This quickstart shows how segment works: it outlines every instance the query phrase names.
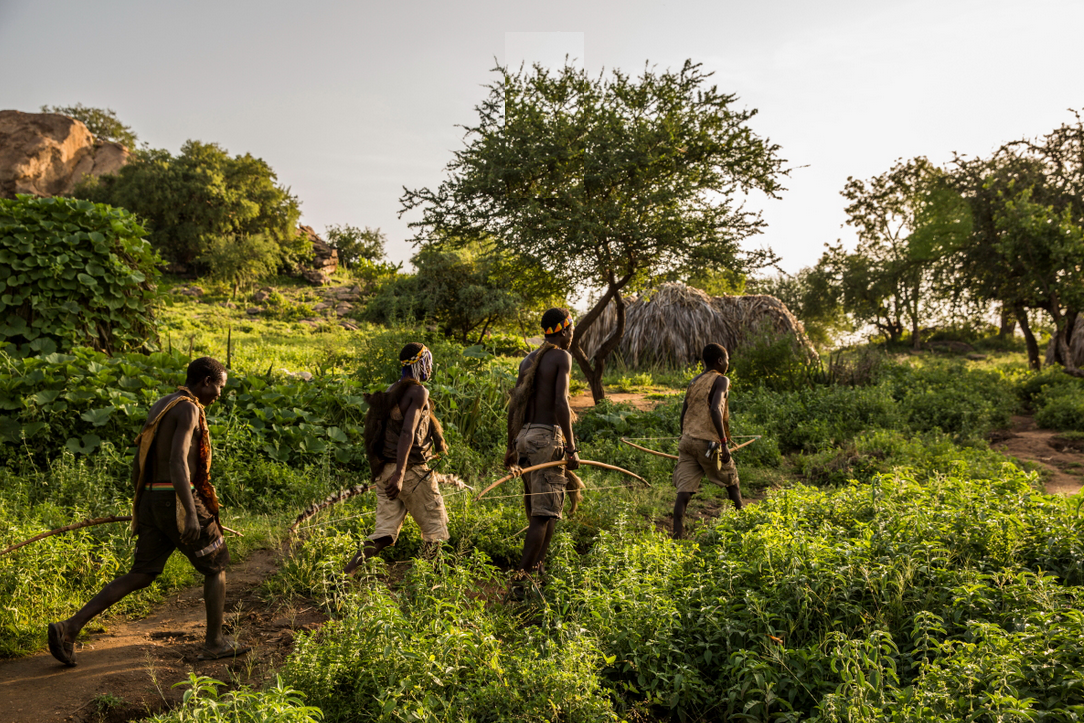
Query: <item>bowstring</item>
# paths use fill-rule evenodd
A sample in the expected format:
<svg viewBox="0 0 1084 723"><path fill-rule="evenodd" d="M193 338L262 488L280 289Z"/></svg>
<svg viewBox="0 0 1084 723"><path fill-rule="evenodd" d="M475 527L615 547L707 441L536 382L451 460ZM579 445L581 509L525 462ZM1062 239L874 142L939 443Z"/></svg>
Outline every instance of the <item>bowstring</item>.
<svg viewBox="0 0 1084 723"><path fill-rule="evenodd" d="M526 493L492 496L494 495L487 495L480 499L494 499L517 498L528 496L533 496L549 494L553 494L553 492L539 492L537 493ZM586 487L581 489L580 492L591 491L598 491L612 489L629 489L624 485L615 485L617 486L595 487Z"/></svg>
<svg viewBox="0 0 1084 723"><path fill-rule="evenodd" d="M680 436L660 437L641 437L635 438L626 436L623 438L631 441L640 440L673 440L680 439ZM731 435L731 439L746 438L760 438L764 435Z"/></svg>

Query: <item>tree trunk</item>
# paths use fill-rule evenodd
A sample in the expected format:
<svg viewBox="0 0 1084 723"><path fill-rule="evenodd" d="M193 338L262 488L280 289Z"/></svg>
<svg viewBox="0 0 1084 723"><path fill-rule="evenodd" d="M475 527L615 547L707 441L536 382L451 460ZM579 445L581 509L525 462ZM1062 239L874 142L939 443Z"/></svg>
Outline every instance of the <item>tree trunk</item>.
<svg viewBox="0 0 1084 723"><path fill-rule="evenodd" d="M999 339L1004 339L1011 336L1015 333L1016 321L1010 309L1002 305L1000 312L1000 325L998 335Z"/></svg>
<svg viewBox="0 0 1084 723"><path fill-rule="evenodd" d="M486 320L481 333L478 338L478 341L474 343L477 345L481 345L488 330L490 326L495 318L495 316L491 316Z"/></svg>
<svg viewBox="0 0 1084 723"><path fill-rule="evenodd" d="M1013 310L1025 339L1028 358L1028 365L1030 369L1037 371L1041 368L1041 361L1037 342L1028 322L1026 310L1022 305L1017 305Z"/></svg>
<svg viewBox="0 0 1084 723"><path fill-rule="evenodd" d="M605 398L602 378L608 356L619 344L624 333L626 317L626 305L620 291L632 277L631 272L618 281L611 272L606 292L576 327L580 329L589 328L597 319L611 300L615 305L617 318L614 331L602 342L590 361L580 346L581 335L575 334L569 351L576 360L589 384L593 399L596 404Z"/></svg>
<svg viewBox="0 0 1084 723"><path fill-rule="evenodd" d="M1054 359L1064 367L1065 371L1075 376L1081 375L1073 361L1067 340L1069 327L1066 316L1061 313L1060 306L1056 297L1048 302L1046 311L1051 315L1054 322L1055 330L1052 342L1054 347Z"/></svg>

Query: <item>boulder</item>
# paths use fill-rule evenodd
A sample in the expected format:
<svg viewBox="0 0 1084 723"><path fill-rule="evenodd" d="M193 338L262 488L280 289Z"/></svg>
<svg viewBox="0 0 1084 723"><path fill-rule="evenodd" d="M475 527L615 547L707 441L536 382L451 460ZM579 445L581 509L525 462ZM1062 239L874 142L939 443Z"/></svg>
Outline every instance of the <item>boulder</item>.
<svg viewBox="0 0 1084 723"><path fill-rule="evenodd" d="M330 277L337 269L339 261L337 251L320 238L310 226L299 226L299 233L307 238L312 245L313 253L312 259L297 269L297 274L313 285L325 285L330 283Z"/></svg>
<svg viewBox="0 0 1084 723"><path fill-rule="evenodd" d="M119 143L97 140L82 122L62 115L51 113L28 113L12 110L0 111L0 197L14 198L16 194L29 194L37 196L51 196L68 194L85 175L98 176L114 173L129 161L129 150Z"/></svg>

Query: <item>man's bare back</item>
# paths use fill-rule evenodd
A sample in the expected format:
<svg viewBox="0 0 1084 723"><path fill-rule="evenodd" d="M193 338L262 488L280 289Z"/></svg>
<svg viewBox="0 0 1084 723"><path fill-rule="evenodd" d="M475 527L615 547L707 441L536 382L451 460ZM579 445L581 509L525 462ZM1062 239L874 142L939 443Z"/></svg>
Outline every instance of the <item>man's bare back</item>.
<svg viewBox="0 0 1084 723"><path fill-rule="evenodd" d="M529 402L524 417L524 422L542 424L560 424L558 410L560 406L567 407L568 382L572 359L571 353L559 348L552 348L546 351L536 371L534 393ZM521 363L519 370L520 381L533 362L535 356L543 352L539 349L530 353Z"/></svg>

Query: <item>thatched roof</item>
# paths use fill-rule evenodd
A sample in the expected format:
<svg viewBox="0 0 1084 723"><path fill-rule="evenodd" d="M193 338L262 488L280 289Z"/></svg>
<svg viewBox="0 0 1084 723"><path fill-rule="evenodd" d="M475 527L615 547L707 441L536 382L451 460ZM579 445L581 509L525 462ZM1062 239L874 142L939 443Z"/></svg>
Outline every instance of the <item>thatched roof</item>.
<svg viewBox="0 0 1084 723"><path fill-rule="evenodd" d="M684 366L699 361L704 346L712 342L721 344L732 354L766 333L791 337L801 349L816 358L816 353L805 335L803 326L777 297L765 295L729 296L712 297L700 290L681 283L668 283L641 295L626 297L626 328L617 353L629 366L636 367L653 365ZM616 311L612 302L581 337L580 346L590 357L616 325Z"/></svg>

